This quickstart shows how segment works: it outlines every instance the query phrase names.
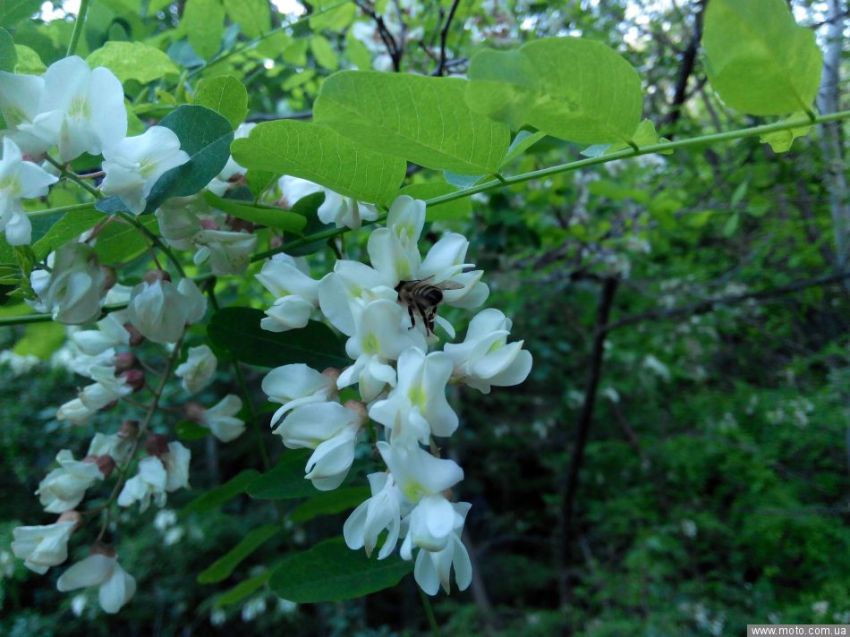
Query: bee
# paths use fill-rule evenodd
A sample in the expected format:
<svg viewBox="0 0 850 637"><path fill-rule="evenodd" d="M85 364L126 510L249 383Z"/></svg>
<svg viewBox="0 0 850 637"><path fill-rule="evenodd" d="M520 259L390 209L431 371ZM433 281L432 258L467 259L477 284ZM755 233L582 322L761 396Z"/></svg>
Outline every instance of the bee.
<svg viewBox="0 0 850 637"><path fill-rule="evenodd" d="M453 290L462 289L463 285L450 281L445 281L438 283L429 282L433 275L423 279L400 281L395 289L398 295L398 302L406 306L412 323L410 330L416 325L416 313L420 316L426 328L426 334L433 334L435 321L438 307L443 300L443 290Z"/></svg>

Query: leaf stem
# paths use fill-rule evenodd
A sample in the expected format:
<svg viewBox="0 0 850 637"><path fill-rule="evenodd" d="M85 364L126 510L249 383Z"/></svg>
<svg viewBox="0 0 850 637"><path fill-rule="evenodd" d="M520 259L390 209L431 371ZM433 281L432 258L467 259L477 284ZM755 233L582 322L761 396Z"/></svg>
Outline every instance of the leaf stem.
<svg viewBox="0 0 850 637"><path fill-rule="evenodd" d="M74 55L78 43L84 27L89 3L89 0L81 0L77 16L75 21L73 30L66 54L67 57Z"/></svg>
<svg viewBox="0 0 850 637"><path fill-rule="evenodd" d="M788 119L773 123L679 140L661 142L640 147L631 147L604 155L564 163L512 176L503 176L479 184L425 200L426 206L432 206L468 197L475 194L581 169L586 167L649 154L661 154L678 149L694 147L718 142L731 141L811 125L843 120L850 118L850 109L829 114L817 116L814 121L807 117ZM324 230L285 244L279 247L252 256L252 262L264 259L279 253L311 243L341 235L350 231L347 227ZM382 222L386 217L386 213L374 221L363 224L364 226Z"/></svg>

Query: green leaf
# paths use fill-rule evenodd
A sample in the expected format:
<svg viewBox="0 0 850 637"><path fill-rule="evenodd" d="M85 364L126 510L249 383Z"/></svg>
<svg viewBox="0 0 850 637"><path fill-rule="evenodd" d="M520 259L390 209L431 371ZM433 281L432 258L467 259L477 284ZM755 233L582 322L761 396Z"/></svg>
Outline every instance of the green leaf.
<svg viewBox="0 0 850 637"><path fill-rule="evenodd" d="M176 425L175 430L176 434L181 440L192 441L202 439L211 433L209 429L191 421L181 421Z"/></svg>
<svg viewBox="0 0 850 637"><path fill-rule="evenodd" d="M281 530L280 525L265 525L252 530L233 548L197 576L197 582L201 584L208 584L221 581L230 576L235 568L262 545Z"/></svg>
<svg viewBox="0 0 850 637"><path fill-rule="evenodd" d="M329 41L321 35L314 35L310 40L310 47L317 62L322 67L334 71L338 69L339 65L338 55Z"/></svg>
<svg viewBox="0 0 850 637"><path fill-rule="evenodd" d="M246 492L251 483L260 476L259 472L253 469L246 469L227 482L209 490L193 500L180 510L181 515L193 513L204 513L219 509L225 503L241 494Z"/></svg>
<svg viewBox="0 0 850 637"><path fill-rule="evenodd" d="M270 17L269 2L265 0L224 0L224 4L227 14L233 22L239 25L241 32L250 38L255 38L263 34L270 29Z"/></svg>
<svg viewBox="0 0 850 637"><path fill-rule="evenodd" d="M220 0L187 0L180 25L188 37L189 43L197 54L204 59L208 59L215 55L220 49L224 30L224 23L225 11Z"/></svg>
<svg viewBox="0 0 850 637"><path fill-rule="evenodd" d="M311 454L311 450L286 450L275 467L256 478L248 488L247 492L252 498L259 499L279 500L284 499L295 499L314 496L320 493L305 476L305 465Z"/></svg>
<svg viewBox="0 0 850 637"><path fill-rule="evenodd" d="M38 12L42 3L40 0L0 0L0 24L8 28L23 20L31 17Z"/></svg>
<svg viewBox="0 0 850 637"><path fill-rule="evenodd" d="M309 22L310 28L315 32L327 29L333 32L340 32L347 28L354 19L357 14L357 5L353 2L340 4L338 0L315 0L310 3L314 10L314 12L319 14L310 17ZM334 9L326 10L333 5L341 5ZM326 12L320 14L321 10Z"/></svg>
<svg viewBox="0 0 850 637"><path fill-rule="evenodd" d="M320 184L340 194L370 203L389 204L396 194L406 172L406 163L401 159L387 156L371 151L327 127L313 123L283 120L258 124L251 132L248 138L235 140L231 148L235 161L247 168L297 176Z"/></svg>
<svg viewBox="0 0 850 637"><path fill-rule="evenodd" d="M98 223L107 219L103 214L95 210L93 203L90 208L67 212L39 239L33 245L33 250L38 259L43 259L51 252L63 244L77 237L94 226Z"/></svg>
<svg viewBox="0 0 850 637"><path fill-rule="evenodd" d="M508 123L514 128L530 125L548 134L565 140L589 144L624 141L628 140L639 124L642 107L641 83L637 72L623 57L601 42L578 38L566 37L533 40L516 51L503 52L485 49L473 56L470 65L466 101L474 111Z"/></svg>
<svg viewBox="0 0 850 637"><path fill-rule="evenodd" d="M95 68L101 66L108 68L123 82L134 80L146 84L170 74L176 77L179 73L179 69L164 51L140 42L125 42L109 41L101 48L94 51L88 56L87 61L90 67Z"/></svg>
<svg viewBox="0 0 850 637"><path fill-rule="evenodd" d="M0 27L0 71L13 72L17 64L17 52L12 37L7 30Z"/></svg>
<svg viewBox="0 0 850 637"><path fill-rule="evenodd" d="M232 76L224 75L200 80L194 98L194 104L206 107L222 115L228 119L234 129L245 120L248 110L248 95L245 87L240 80Z"/></svg>
<svg viewBox="0 0 850 637"><path fill-rule="evenodd" d="M638 126L630 140L632 144L640 148L670 141L665 138L659 136L652 121L645 118ZM588 157L596 157L607 155L627 149L632 147L631 144L624 142L615 142L617 143L602 145L593 145L581 151L582 155ZM670 155L674 153L672 149L659 152L659 154Z"/></svg>
<svg viewBox="0 0 850 637"><path fill-rule="evenodd" d="M46 67L36 51L27 46L16 44L15 47L17 58L17 63L15 68L15 72L21 74L39 74L45 71Z"/></svg>
<svg viewBox="0 0 850 637"><path fill-rule="evenodd" d="M507 153L502 162L501 167L505 166L515 159L519 157L541 140L546 137L546 133L539 131L534 133L524 130L520 130L512 141Z"/></svg>
<svg viewBox="0 0 850 637"><path fill-rule="evenodd" d="M242 581L232 588L216 597L214 602L215 606L220 607L236 604L254 593L265 585L273 573L274 566L257 575Z"/></svg>
<svg viewBox="0 0 850 637"><path fill-rule="evenodd" d="M305 328L277 333L264 330L260 327L260 322L265 315L261 310L244 307L222 308L213 315L208 327L208 336L216 346L231 353L237 360L253 365L273 367L291 363L304 363L319 370L329 367L345 367L351 362L345 354L343 343L331 329L322 323L311 321Z"/></svg>
<svg viewBox="0 0 850 637"><path fill-rule="evenodd" d="M738 228L740 219L740 215L736 212L737 213L732 214L724 225L723 230L723 235L728 238L735 234Z"/></svg>
<svg viewBox="0 0 850 637"><path fill-rule="evenodd" d="M223 169L230 155L229 147L233 139L233 134L229 121L214 111L202 106L192 105L182 105L161 120L160 125L171 129L179 138L182 150L189 154L190 158L188 162L170 170L161 176L154 185L148 198L147 210L154 210L167 198L177 196L187 196L199 192Z"/></svg>
<svg viewBox="0 0 850 637"><path fill-rule="evenodd" d="M507 126L479 116L466 105L464 98L467 82L458 78L444 78L364 71L342 71L325 80L313 109L314 121L331 127L370 150L396 156L428 168L443 169L465 174L493 173L497 170L508 148L510 136Z"/></svg>
<svg viewBox="0 0 850 637"><path fill-rule="evenodd" d="M354 36L350 29L346 36L345 47L345 54L349 61L360 70L370 70L372 67L372 56L365 44Z"/></svg>
<svg viewBox="0 0 850 637"><path fill-rule="evenodd" d="M295 522L303 523L322 515L331 515L352 509L370 497L370 491L368 487L342 487L332 491L322 493L311 498L296 507L290 514L290 519Z"/></svg>
<svg viewBox="0 0 850 637"><path fill-rule="evenodd" d="M220 197L206 190L204 196L210 205L235 217L260 225L278 228L295 233L300 233L307 221L304 216L275 207L254 205Z"/></svg>
<svg viewBox="0 0 850 637"><path fill-rule="evenodd" d="M809 124L806 124L792 128L765 134L760 137L760 142L769 144L775 153L780 153L787 152L791 147L795 139L806 136L812 131L813 127ZM801 117L805 117L805 113L799 112L788 117L785 121L788 122L799 121Z"/></svg>
<svg viewBox="0 0 850 637"><path fill-rule="evenodd" d="M427 220L432 221L445 221L469 218L472 212L472 203L468 196L445 203L427 206ZM409 185L402 189L399 194L405 194L417 199L425 200L442 195L457 191L458 189L450 184L442 182L430 182Z"/></svg>
<svg viewBox="0 0 850 637"><path fill-rule="evenodd" d="M49 360L53 353L61 347L67 337L65 327L59 323L47 322L28 325L25 327L24 334L17 342L12 349L14 353L23 356L33 355L42 360Z"/></svg>
<svg viewBox="0 0 850 637"><path fill-rule="evenodd" d="M413 563L404 561L394 555L382 560L367 558L363 551L351 551L339 537L319 543L306 551L286 556L275 570L270 580L270 586L278 596L299 603L313 603L354 599L394 586L413 568Z"/></svg>
<svg viewBox="0 0 850 637"><path fill-rule="evenodd" d="M706 67L710 82L726 104L739 111L755 115L781 115L801 110L809 111L816 96L820 81L823 56L816 42L814 30L797 25L785 0L711 0L707 7L702 41L706 56Z"/></svg>

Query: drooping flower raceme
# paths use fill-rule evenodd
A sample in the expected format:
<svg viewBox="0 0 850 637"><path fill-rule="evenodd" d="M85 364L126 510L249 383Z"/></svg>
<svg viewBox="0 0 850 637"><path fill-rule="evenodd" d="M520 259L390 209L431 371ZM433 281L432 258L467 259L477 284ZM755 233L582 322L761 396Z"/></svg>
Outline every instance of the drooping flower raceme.
<svg viewBox="0 0 850 637"><path fill-rule="evenodd" d="M288 311L286 329L294 328L317 316L313 294L316 289L320 314L347 337L346 353L353 362L340 370L327 370L322 374L304 365L286 365L267 374L262 387L270 399L283 405L272 418L272 426L287 447L316 449L306 468L306 476L320 489L333 489L342 482L353 461L361 419L345 413L347 409L365 410L379 428L377 449L388 470L370 474L371 497L354 509L342 528L347 546L373 553L385 533L377 558L387 558L401 541L400 557L415 561L414 576L421 589L432 596L442 587L448 593L452 571L461 591L471 584L471 561L461 538L470 504L451 501L452 490L463 478L463 470L455 461L438 457L434 439L449 437L458 429L458 417L445 396L449 382L465 383L486 392L492 387L519 384L530 374L531 356L519 343L509 343L511 322L498 310L484 310L472 319L464 342L440 346L441 335L454 339L454 326L436 311L445 305L463 310L478 308L490 293L482 278L483 272L467 261L468 239L456 233L447 233L437 240L423 258L418 248L425 224L425 204L403 195L391 205L385 226L372 230L367 243L369 264L341 258L318 284L294 267L291 258L278 255L264 266L260 281L281 299L291 294L292 279L301 280L307 289L300 317ZM336 386L341 390L357 385L361 403L339 405L328 381L338 375ZM285 196L297 199L312 191L310 185L287 179L281 183ZM430 330L432 321L441 328L438 335Z"/></svg>

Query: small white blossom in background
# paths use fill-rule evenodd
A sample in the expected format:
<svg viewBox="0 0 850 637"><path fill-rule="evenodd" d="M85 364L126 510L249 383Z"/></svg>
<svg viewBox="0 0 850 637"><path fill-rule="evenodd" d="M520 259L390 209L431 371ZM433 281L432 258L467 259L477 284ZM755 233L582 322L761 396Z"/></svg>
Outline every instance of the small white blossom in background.
<svg viewBox="0 0 850 637"><path fill-rule="evenodd" d="M24 560L24 564L28 569L43 575L49 568L63 563L67 558L67 546L69 538L79 523L79 513L72 517L66 513L56 522L49 525L16 527L13 531L12 553L17 557ZM68 519L62 519L68 515Z"/></svg>
<svg viewBox="0 0 850 637"><path fill-rule="evenodd" d="M144 211L147 198L157 180L167 171L184 164L189 160L189 155L180 148L180 141L172 130L162 126L152 126L141 135L124 138L117 142L107 145L103 150L103 169L106 175L100 187L104 194L117 196L131 212L137 215Z"/></svg>
<svg viewBox="0 0 850 637"><path fill-rule="evenodd" d="M206 345L189 348L187 360L176 368L175 375L182 380L182 386L189 393L194 394L208 386L214 377L217 367L217 360L211 349Z"/></svg>
<svg viewBox="0 0 850 637"><path fill-rule="evenodd" d="M136 580L119 565L115 551L107 547L95 547L96 552L68 568L57 580L57 589L62 592L97 586L99 590L98 594L100 606L106 613L113 614L118 612L133 596L136 590Z"/></svg>
<svg viewBox="0 0 850 637"><path fill-rule="evenodd" d="M7 365L11 371L12 375L16 377L30 373L42 361L36 356L31 354L25 355L18 354L11 350L0 351L0 365Z"/></svg>
<svg viewBox="0 0 850 637"><path fill-rule="evenodd" d="M375 221L378 217L378 212L375 206L371 204L358 202L352 198L343 196L329 189L307 180L292 176L283 176L278 183L281 193L285 201L290 207L306 196L320 192L324 193L324 200L317 210L318 219L326 224L333 224L337 227L360 228L363 221Z"/></svg>
<svg viewBox="0 0 850 637"><path fill-rule="evenodd" d="M222 196L247 172L245 168L240 165L234 160L232 156L229 156L227 162L221 172L207 185L207 189L217 195ZM256 125L255 123L240 123L234 132L234 139L240 139L247 138L251 131Z"/></svg>
<svg viewBox="0 0 850 637"><path fill-rule="evenodd" d="M143 336L156 343L174 343L180 338L187 324L192 324L202 319L206 311L206 300L192 280L187 278L181 279L177 285L164 278L153 276L151 281L146 281L134 287L127 312L129 320Z"/></svg>
<svg viewBox="0 0 850 637"><path fill-rule="evenodd" d="M239 396L229 394L213 407L201 411L198 418L200 425L209 429L217 439L223 442L229 442L241 436L245 429L245 422L236 416L241 411L243 404Z"/></svg>
<svg viewBox="0 0 850 637"><path fill-rule="evenodd" d="M34 304L37 310L50 313L55 321L73 325L91 322L99 316L107 280L106 274L101 268L91 247L81 242L68 242L49 255L47 263L51 270L39 269L32 272L30 279L31 286L38 296L38 302Z"/></svg>

